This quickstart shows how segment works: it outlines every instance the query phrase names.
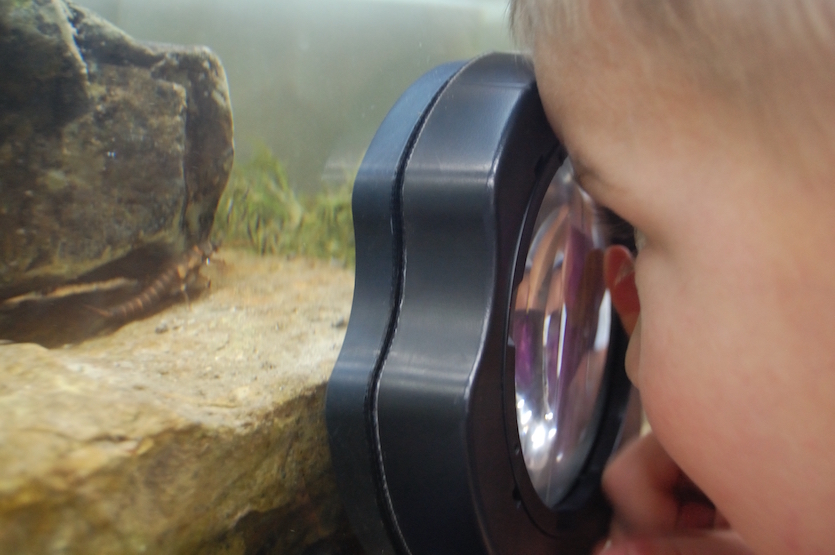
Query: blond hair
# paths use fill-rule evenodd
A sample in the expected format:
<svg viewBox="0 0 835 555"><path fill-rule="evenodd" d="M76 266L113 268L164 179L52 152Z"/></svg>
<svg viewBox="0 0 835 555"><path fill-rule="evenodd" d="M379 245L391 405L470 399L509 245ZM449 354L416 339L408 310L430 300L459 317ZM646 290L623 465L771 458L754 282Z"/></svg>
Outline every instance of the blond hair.
<svg viewBox="0 0 835 555"><path fill-rule="evenodd" d="M685 75L696 88L713 93L731 105L742 109L768 133L779 134L789 131L804 138L827 142L830 155L835 147L835 0L510 0L510 18L514 37L524 48L531 49L542 39L559 49L583 49L587 44L600 48L606 34L598 33L602 20L616 28L649 78L671 68ZM801 156L819 158L821 153L807 153ZM611 48L624 48L622 43Z"/></svg>

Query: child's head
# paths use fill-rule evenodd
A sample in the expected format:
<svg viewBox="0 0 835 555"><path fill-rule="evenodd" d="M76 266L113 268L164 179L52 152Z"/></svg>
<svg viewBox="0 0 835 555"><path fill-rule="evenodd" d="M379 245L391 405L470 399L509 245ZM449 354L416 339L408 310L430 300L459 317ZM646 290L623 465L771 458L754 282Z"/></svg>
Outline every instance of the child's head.
<svg viewBox="0 0 835 555"><path fill-rule="evenodd" d="M835 126L828 124L835 115L835 74L832 63L835 52L835 4L826 0L802 0L782 2L707 0L703 1L659 2L652 0L628 0L609 2L566 0L511 0L511 15L514 34L522 45L533 51L538 44L549 49L551 55L582 65L593 61L596 71L609 71L614 66L632 78L657 87L679 86L687 94L696 95L746 119L746 123L783 156L790 152L803 158L803 163L816 163L808 147L791 152L798 140L805 138L814 146L835 139Z"/></svg>
<svg viewBox="0 0 835 555"><path fill-rule="evenodd" d="M793 553L830 551L831 515L835 509L835 280L835 5L822 0L788 2L640 0L609 1L517 0L511 4L516 33L532 50L541 96L550 122L569 150L582 185L598 201L631 222L646 238L634 265L640 318L631 285L613 293L613 301L634 330L626 360L630 376L640 389L650 424L671 456L713 500L735 528L758 552Z"/></svg>

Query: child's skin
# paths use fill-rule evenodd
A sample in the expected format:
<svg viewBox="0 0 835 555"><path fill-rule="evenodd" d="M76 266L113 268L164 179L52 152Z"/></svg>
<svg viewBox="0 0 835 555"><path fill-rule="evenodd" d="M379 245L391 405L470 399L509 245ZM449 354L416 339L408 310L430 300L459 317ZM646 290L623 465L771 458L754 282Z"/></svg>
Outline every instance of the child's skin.
<svg viewBox="0 0 835 555"><path fill-rule="evenodd" d="M835 155L823 160L812 170L775 155L760 129L725 103L693 87L673 70L664 70L661 87L658 75L642 71L617 26L602 24L595 30L607 44L605 51L591 43L568 47L544 33L536 39L533 58L540 92L550 123L569 150L580 182L595 199L633 224L645 236L631 275L632 257L622 248L608 250L606 274L616 307L631 335L626 364L629 376L639 389L653 433L627 448L607 469L603 484L616 510L609 553L792 553L833 553L835 532ZM715 505L681 493L686 474Z"/></svg>

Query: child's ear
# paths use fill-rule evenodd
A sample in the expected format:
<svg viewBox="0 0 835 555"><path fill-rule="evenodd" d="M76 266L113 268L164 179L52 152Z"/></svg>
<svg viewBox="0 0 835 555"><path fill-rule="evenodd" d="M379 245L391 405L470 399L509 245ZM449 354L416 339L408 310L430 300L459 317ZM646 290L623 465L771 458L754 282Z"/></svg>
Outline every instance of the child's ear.
<svg viewBox="0 0 835 555"><path fill-rule="evenodd" d="M607 248L604 254L604 277L605 283L610 292L613 305L621 320L627 334L631 335L635 327L640 311L640 304L634 278L634 259L631 253L626 247L619 245L614 245Z"/></svg>

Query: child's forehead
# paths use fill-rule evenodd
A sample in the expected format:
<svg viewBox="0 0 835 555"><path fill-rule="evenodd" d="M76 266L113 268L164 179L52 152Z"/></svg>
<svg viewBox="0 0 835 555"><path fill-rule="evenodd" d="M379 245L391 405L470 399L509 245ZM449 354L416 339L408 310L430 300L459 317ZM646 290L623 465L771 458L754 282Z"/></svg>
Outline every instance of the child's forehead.
<svg viewBox="0 0 835 555"><path fill-rule="evenodd" d="M764 164L778 164L780 172L791 171L820 183L830 183L835 176L835 126L825 127L824 122L835 121L834 97L785 98L780 91L762 92L760 97L752 100L743 95L726 95L717 90L694 83L690 75L675 70L661 61L657 68L651 65L652 58L642 58L639 54L624 51L619 58L610 53L601 56L594 47L578 51L557 42L538 45L534 52L534 64L542 100L552 127L574 158L593 160L595 151L601 143L619 142L625 145L636 142L705 153L726 152L746 153L738 159L754 160Z"/></svg>
<svg viewBox="0 0 835 555"><path fill-rule="evenodd" d="M572 158L579 180L598 201L605 203L613 193L628 195L633 176L665 167L672 168L675 160L691 162L694 168L702 168L697 159L714 159L718 156L758 163L761 149L752 138L745 119L710 97L701 95L681 76L659 70L658 74L636 72L629 59L630 53L625 53L623 62L609 56L599 60L591 50L573 56L558 44L540 44L534 51L534 65L542 101L550 123Z"/></svg>
<svg viewBox="0 0 835 555"><path fill-rule="evenodd" d="M646 127L652 125L668 127L667 132L692 126L693 108L708 105L709 99L701 98L683 75L661 69L654 71L648 68L648 61L637 59L635 54L625 51L621 54L602 52L596 48L581 50L561 44L557 41L542 41L534 49L534 65L541 96L551 123L558 136L569 135L574 127L608 127L614 132L622 125ZM710 115L714 110L704 109L701 113Z"/></svg>
<svg viewBox="0 0 835 555"><path fill-rule="evenodd" d="M831 17L816 17L817 0L797 3L768 3L757 12L750 2L727 3L716 0L686 3L691 7L679 10L672 2L596 2L568 11L555 7L564 4L577 4L566 0L517 0L523 12L529 4L539 7L530 13L554 20L529 26L525 43L532 46L541 88L545 77L554 77L544 89L560 90L559 104L565 107L561 120L579 112L590 123L628 105L634 126L658 119L658 125L699 127L723 137L764 143L773 154L789 158L810 171L835 175L835 127L826 123L835 120L835 72L831 69L835 60L835 3L826 5ZM564 123L551 120L560 131ZM832 167L821 167L827 159Z"/></svg>

